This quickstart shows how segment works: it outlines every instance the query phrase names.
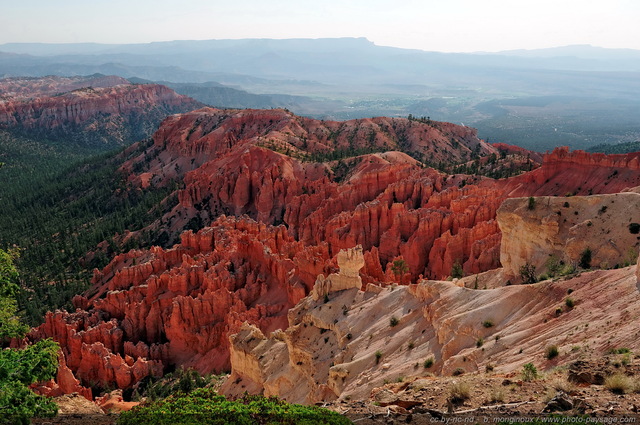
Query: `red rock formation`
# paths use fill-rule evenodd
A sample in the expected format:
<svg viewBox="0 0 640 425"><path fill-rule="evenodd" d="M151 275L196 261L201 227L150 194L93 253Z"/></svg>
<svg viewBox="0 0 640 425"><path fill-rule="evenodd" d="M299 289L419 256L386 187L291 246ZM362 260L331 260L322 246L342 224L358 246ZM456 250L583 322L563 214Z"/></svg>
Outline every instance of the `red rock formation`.
<svg viewBox="0 0 640 425"><path fill-rule="evenodd" d="M150 225L177 236L190 220L199 219L206 227L197 233L181 233L181 243L170 249L155 248L118 255L106 268L95 273L92 291L74 300L76 307L84 309L75 313L51 313L32 337L52 336L61 343L70 368L84 382L112 382L124 389L146 374L158 374L169 365L192 367L204 372L229 368L229 336L246 320L265 332L287 327L286 311L309 292L318 275L333 272L338 250L362 244L364 265L361 274L363 285L399 278L390 270L393 261L402 257L410 269L403 282L415 281L419 276L441 278L448 276L454 263L459 262L467 275L499 266L500 233L495 221L496 211L504 199L523 194L618 190L621 185L640 185L636 158L610 159L559 150L546 156L541 168L517 177L497 180L461 175L449 176L421 165L403 152L371 153L332 161L314 162L370 143L377 148L404 148L436 159L467 160L476 145L484 155L498 151L478 140L472 130L450 124L379 118L338 123L297 117L285 111L219 110L208 108L167 118L154 136L153 145L146 152L122 165L132 184L162 186L177 178L183 182L176 206L159 221ZM592 173L611 175L608 185L592 177ZM459 150L451 149L452 139L458 144Z"/></svg>
<svg viewBox="0 0 640 425"><path fill-rule="evenodd" d="M616 193L629 188L640 186L640 153L606 155L601 153L589 153L579 150L570 152L568 148L562 147L544 155L543 165L538 169L512 179L509 185L509 195L514 196L583 195Z"/></svg>
<svg viewBox="0 0 640 425"><path fill-rule="evenodd" d="M492 146L497 149L500 153L520 155L522 156L529 157L538 164L542 163L543 159L543 155L538 152L528 150L524 148L518 146L505 144L506 143L492 143Z"/></svg>
<svg viewBox="0 0 640 425"><path fill-rule="evenodd" d="M67 365L82 382L126 388L148 375L161 376L164 367L171 365L194 367L202 373L229 369L228 336L245 321L254 323L266 332L285 327L287 311L309 292L317 275L324 272L328 256L323 247L306 247L292 238L283 226L274 227L244 219L229 218L222 216L210 227L195 234L191 232L184 233L180 244L169 250L156 248L119 255L101 272L96 272L93 282L96 293L91 298L75 297L74 303L88 311L47 313L44 324L32 331L30 338L53 337L63 348Z"/></svg>
<svg viewBox="0 0 640 425"><path fill-rule="evenodd" d="M51 397L55 397L76 392L88 400L92 400L92 393L91 389L80 385L80 381L76 378L71 370L67 365L65 361L65 357L62 352L59 355L59 365L55 380L51 380L43 383L39 383L31 385L31 388L39 394Z"/></svg>
<svg viewBox="0 0 640 425"><path fill-rule="evenodd" d="M142 137L147 127L153 126L168 114L198 108L201 104L186 96L180 95L165 86L154 84L134 85L118 77L106 77L94 79L51 77L41 79L12 79L0 81L0 91L4 86L6 90L0 102L0 128L14 128L25 131L40 133L46 132L48 137L65 135L88 140L92 137L107 140L103 133L109 134L111 138L122 142L131 140L127 135Z"/></svg>
<svg viewBox="0 0 640 425"><path fill-rule="evenodd" d="M68 77L52 76L48 76L36 78L28 77L15 77L5 78L0 80L0 88L3 100L13 99L22 101L35 98L47 96L54 96L63 93L88 87L99 88L113 87L119 85L130 85L129 81L121 77L115 76L106 76L96 75L86 77L82 76Z"/></svg>

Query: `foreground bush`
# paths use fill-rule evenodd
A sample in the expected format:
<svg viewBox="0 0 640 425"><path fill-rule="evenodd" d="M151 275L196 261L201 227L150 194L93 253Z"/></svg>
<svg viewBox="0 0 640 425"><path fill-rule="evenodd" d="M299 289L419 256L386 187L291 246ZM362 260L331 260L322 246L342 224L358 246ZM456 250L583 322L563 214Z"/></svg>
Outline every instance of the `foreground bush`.
<svg viewBox="0 0 640 425"><path fill-rule="evenodd" d="M58 344L49 339L39 342L24 349L0 349L0 424L29 424L29 418L36 416L41 417L54 417L57 413L57 406L47 398L36 394L29 389L28 385L34 382L44 381L54 377L58 366Z"/></svg>
<svg viewBox="0 0 640 425"><path fill-rule="evenodd" d="M40 341L23 349L6 349L2 347L12 338L22 338L29 328L20 321L17 312L17 303L14 296L19 292L18 279L18 272L13 262L17 257L17 251L5 251L0 249L0 424L28 424L31 417L51 417L57 415L57 406L47 398L37 395L27 387L34 382L49 380L54 377L58 368L58 344L49 339Z"/></svg>
<svg viewBox="0 0 640 425"><path fill-rule="evenodd" d="M632 392L633 388L633 382L631 378L621 373L617 373L606 378L604 384L607 389L614 393L619 394L624 394Z"/></svg>
<svg viewBox="0 0 640 425"><path fill-rule="evenodd" d="M223 425L274 425L278 424L291 425L343 425L351 424L350 420L334 412L314 406L305 406L287 403L276 398L267 398L260 396L247 396L235 401L229 401L223 396L217 394L214 390L206 388L200 388L188 394L177 394L160 401L138 406L128 412L122 413L118 421L118 425L183 425L200 424Z"/></svg>

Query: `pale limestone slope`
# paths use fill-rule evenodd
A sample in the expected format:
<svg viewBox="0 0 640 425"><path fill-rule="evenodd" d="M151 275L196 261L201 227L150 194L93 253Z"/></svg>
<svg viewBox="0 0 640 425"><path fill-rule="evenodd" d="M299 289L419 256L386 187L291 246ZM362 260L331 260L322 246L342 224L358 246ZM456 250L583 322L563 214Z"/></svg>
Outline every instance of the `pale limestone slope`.
<svg viewBox="0 0 640 425"><path fill-rule="evenodd" d="M530 361L543 370L616 347L640 348L640 286L637 282L636 269L633 265L624 269L589 272L568 280L481 290L462 288L451 282L424 281L417 285L365 292L353 289L332 293L328 302L305 297L289 314L290 328L267 338L251 326L245 325L239 334L231 337L232 375L222 390L228 394L239 394L246 391L277 395L294 402L311 403L349 396L353 399L367 399L372 389L400 377L423 376L428 372L449 375L458 367L470 372L484 369L487 364L493 364L497 373L517 372ZM546 346L558 345L561 355L551 361L545 358ZM576 303L572 310L564 305L569 288ZM428 370L423 367L424 360L433 356L436 363ZM389 326L392 316L400 320L396 326ZM495 325L487 329L482 325L487 319ZM477 347L478 338L484 338L483 347ZM378 350L382 354L377 364L375 354Z"/></svg>

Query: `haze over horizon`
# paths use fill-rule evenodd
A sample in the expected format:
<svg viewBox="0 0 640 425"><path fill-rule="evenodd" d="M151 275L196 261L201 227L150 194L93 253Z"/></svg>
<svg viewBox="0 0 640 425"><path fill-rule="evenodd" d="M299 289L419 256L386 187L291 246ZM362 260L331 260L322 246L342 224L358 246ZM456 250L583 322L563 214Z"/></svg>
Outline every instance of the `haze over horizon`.
<svg viewBox="0 0 640 425"><path fill-rule="evenodd" d="M494 52L519 49L536 49L574 45L589 45L607 48L640 49L640 28L635 21L640 14L640 3L629 0L602 1L546 0L512 2L507 0L491 0L483 2L460 0L441 2L410 0L398 4L387 0L356 0L348 2L330 0L320 3L304 1L282 0L269 4L255 0L239 2L215 2L199 0L172 0L127 2L120 0L90 3L79 0L64 0L53 3L42 0L4 5L0 23L0 43L90 43L113 44L147 43L161 41L259 38L317 38L364 37L377 45L430 51L453 52Z"/></svg>

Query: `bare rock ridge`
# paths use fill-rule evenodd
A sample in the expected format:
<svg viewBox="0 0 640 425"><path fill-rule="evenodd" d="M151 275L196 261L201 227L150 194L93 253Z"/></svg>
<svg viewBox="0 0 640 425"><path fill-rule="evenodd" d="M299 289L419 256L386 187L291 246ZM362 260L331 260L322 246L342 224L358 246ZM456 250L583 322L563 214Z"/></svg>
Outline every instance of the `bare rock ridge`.
<svg viewBox="0 0 640 425"><path fill-rule="evenodd" d="M583 255L588 255L590 264L604 268L633 264L640 245L639 233L640 225L640 194L631 192L615 194L567 197L539 197L530 202L525 198L515 198L506 200L498 210L497 217L502 233L500 259L507 275L513 277L518 276L520 268L527 264L534 266L541 274L548 269L550 259L563 264L578 264Z"/></svg>
<svg viewBox="0 0 640 425"><path fill-rule="evenodd" d="M639 332L635 324L640 318L640 298L633 266L621 269L592 271L570 279L478 290L461 287L452 282L422 281L414 285L363 291L353 288L329 293L324 300L306 297L289 312L289 328L267 336L246 322L237 334L230 336L232 373L221 389L227 395L239 395L245 392L279 396L291 402L312 404L340 399L368 399L375 388L402 378L422 377L428 372L444 375L480 371L489 366L497 373L504 374L520 370L525 363L533 362L539 370L545 370L586 357L600 355L615 347L640 348ZM545 350L550 345L557 345L561 356L553 360L546 359ZM569 289L577 303L571 307L565 306L565 298Z"/></svg>
<svg viewBox="0 0 640 425"><path fill-rule="evenodd" d="M616 193L626 188L640 186L640 174L631 168L637 156L590 156L561 149L546 155L540 168L514 177L496 180L477 176L448 175L424 166L397 148L444 161L467 161L474 151L490 155L496 149L479 140L471 129L443 123L384 118L338 122L311 120L280 110L222 110L207 108L167 118L153 137L153 146L121 167L133 186L182 184L177 193L178 203L151 227L166 230L168 240L178 237L174 246L131 251L117 256L103 270L95 272L91 290L73 300L77 312L52 312L31 338L51 337L60 342L69 368L84 385L91 383L129 388L143 377L174 367L193 367L202 373L227 370L234 361L244 359L254 375L266 372L246 347L234 354L228 338L250 323L255 342L271 340L264 335L296 325L301 335L316 326L318 342L329 338L321 352L325 363L309 377L298 362L309 365L319 347L299 348L268 342L275 347L291 349L296 361L290 366L307 377L290 385L310 385L329 369L338 345L365 351L367 334L357 345L349 345L357 333L339 324L354 317L352 303L368 309L418 317L426 300L437 299L439 292L419 299L417 290L386 291L391 282L447 278L457 262L466 275L499 268L501 234L497 219L498 208L506 198L537 195ZM448 343L443 332L424 335L438 342L429 349L442 362L438 370L450 371L460 358L455 356L478 335L468 328L446 328L467 337ZM465 308L473 309L478 292L436 284L454 305L459 294L468 294ZM341 394L341 371L334 369L335 383L313 384L313 394ZM403 277L393 273L392 264L397 258L405 261L409 270ZM537 313L542 317L556 298L542 298ZM351 295L338 305L321 306L325 294L331 299ZM380 332L388 327L389 316L376 315ZM485 301L491 303L514 289L503 288ZM448 322L457 322L462 311L452 307ZM196 232L182 230L191 222L205 227ZM364 370L371 359L357 358L356 364ZM509 311L519 318L521 304L515 303ZM308 317L306 328L291 317ZM586 220L594 207L585 207L582 217ZM531 294L518 292L518 299L526 300ZM363 322L357 329L373 325ZM275 333L284 338L288 331Z"/></svg>
<svg viewBox="0 0 640 425"><path fill-rule="evenodd" d="M509 196L568 196L616 193L640 186L640 174L637 167L640 162L640 152L624 154L613 154L589 153L579 150L571 151L566 147L559 147L543 156L543 165L537 169L514 178Z"/></svg>
<svg viewBox="0 0 640 425"><path fill-rule="evenodd" d="M338 398L367 399L373 389L401 377L423 376L428 372L450 376L457 368L466 372L480 371L490 364L496 373L519 371L524 363L533 362L540 371L586 356L600 354L613 347L638 348L637 330L632 321L639 320L638 309L640 298L632 268L623 269L592 272L564 281L512 286L478 291L459 287L451 282L425 281L408 287L388 288L378 293L352 289L333 293L327 302L305 298L289 313L290 324L286 331L266 336L247 323L231 339L232 374L223 387L225 394L237 395L246 391L280 396L292 402L311 403L330 401ZM579 301L573 309L557 317L555 310L563 307L567 289L573 289L572 297ZM553 362L545 358L545 348L553 344L558 345L561 355ZM483 326L486 319L495 323L490 329ZM434 363L425 369L424 362L432 358ZM389 326L395 316L397 325ZM581 332L571 332L578 325ZM482 347L476 342L484 340Z"/></svg>
<svg viewBox="0 0 640 425"><path fill-rule="evenodd" d="M120 77L99 76L97 77L70 77L10 78L0 80L0 90L3 94L0 100L0 128L15 129L33 134L75 139L94 144L96 139L103 143L112 143L114 139L120 143L131 142L148 136L161 120L169 114L187 111L203 105L187 96L179 95L167 87L155 84L135 85Z"/></svg>

